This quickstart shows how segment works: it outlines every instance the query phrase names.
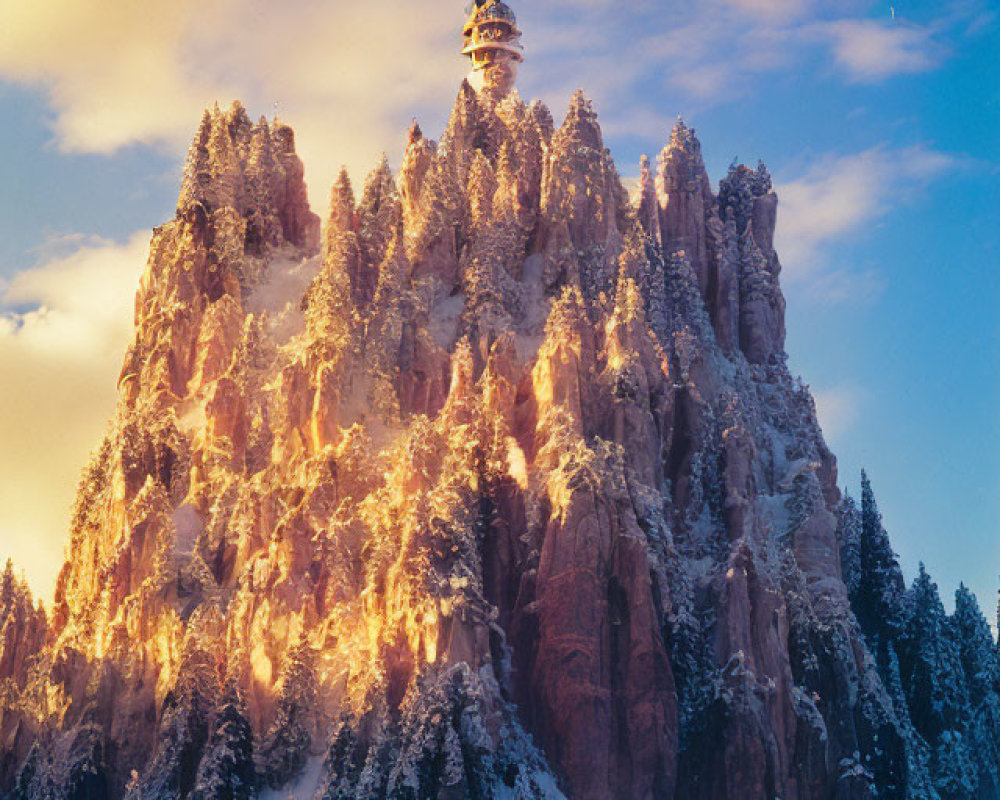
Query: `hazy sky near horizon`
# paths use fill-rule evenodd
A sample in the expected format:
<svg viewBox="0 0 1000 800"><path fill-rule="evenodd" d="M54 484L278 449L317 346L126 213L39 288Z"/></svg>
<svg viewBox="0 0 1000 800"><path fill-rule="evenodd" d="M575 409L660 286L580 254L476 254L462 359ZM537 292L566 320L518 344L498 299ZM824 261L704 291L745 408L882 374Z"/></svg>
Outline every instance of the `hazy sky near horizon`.
<svg viewBox="0 0 1000 800"><path fill-rule="evenodd" d="M890 533L909 576L923 559L947 599L963 579L992 616L1000 566L1000 12L997 0L700 0L695 4L670 0L515 0L527 52L519 83L522 96L546 100L558 122L573 90L582 86L593 100L621 173L634 176L642 153L656 157L678 113L697 129L714 183L734 159L769 164L780 194L778 245L784 263L791 366L814 389L825 433L841 464L841 483L855 490L862 465L869 470ZM359 182L384 149L398 166L409 120L416 116L429 136L439 136L467 66L457 54L463 1L185 0L154 4L117 0L0 0L0 473L0 557L11 556L47 600L62 561L75 482L114 409L116 379L131 329L131 307L152 227L172 216L185 151L206 104L242 99L252 116L277 113L295 128L315 211L325 216L329 186L342 163Z"/></svg>

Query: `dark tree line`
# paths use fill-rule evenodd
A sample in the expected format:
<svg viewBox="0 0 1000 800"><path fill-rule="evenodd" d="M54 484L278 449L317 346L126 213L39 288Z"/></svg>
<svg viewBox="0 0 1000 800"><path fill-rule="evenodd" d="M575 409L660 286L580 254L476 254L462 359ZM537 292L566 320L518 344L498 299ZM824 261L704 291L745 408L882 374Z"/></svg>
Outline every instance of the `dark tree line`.
<svg viewBox="0 0 1000 800"><path fill-rule="evenodd" d="M947 615L937 587L922 563L917 578L907 587L866 474L862 473L861 508L849 496L842 502L839 534L843 575L853 609L880 676L889 693L906 747L907 800L995 800L1000 797L1000 661L996 640L974 595L963 584L956 593L954 613Z"/></svg>

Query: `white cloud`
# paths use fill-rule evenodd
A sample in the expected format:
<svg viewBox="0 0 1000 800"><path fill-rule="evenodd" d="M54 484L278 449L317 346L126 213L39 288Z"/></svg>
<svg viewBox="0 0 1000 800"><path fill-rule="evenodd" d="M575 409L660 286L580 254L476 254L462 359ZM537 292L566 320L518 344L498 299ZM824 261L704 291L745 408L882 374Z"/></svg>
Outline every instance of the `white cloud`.
<svg viewBox="0 0 1000 800"><path fill-rule="evenodd" d="M271 113L277 101L281 116L294 123L314 202L322 213L337 170L345 162L358 174L374 166L382 150L397 154L402 148L410 116L428 106L439 110L442 125L466 68L458 56L457 23L462 7L449 4L375 0L362 4L308 0L278 4L263 0L179 0L152 8L134 0L35 0L0 0L3 34L0 38L0 78L45 89L55 112L54 130L59 146L68 151L108 153L136 143L159 147L175 154L185 151L205 106L241 98L252 111Z"/></svg>
<svg viewBox="0 0 1000 800"><path fill-rule="evenodd" d="M79 473L95 447L114 408L116 380L131 333L135 290L147 256L149 234L141 231L122 244L89 237L65 237L49 244L61 253L45 259L39 266L16 273L0 290L0 487L0 558L12 557L38 591L48 596L63 560L71 506Z"/></svg>
<svg viewBox="0 0 1000 800"><path fill-rule="evenodd" d="M342 162L358 176L373 165L383 149L396 161L410 117L433 108L424 129L439 131L465 68L457 53L462 4L377 0L362 3L297 0L279 4L264 0L180 0L150 8L134 0L0 0L0 79L42 88L51 99L57 141L65 150L108 153L137 142L183 153L205 105L240 98L250 110L271 112L274 102L297 131L315 206L325 212L327 192ZM641 107L654 113L643 87L666 83L678 96L678 111L737 97L753 90L755 80L802 61L811 49L828 50L853 79L877 79L930 67L938 57L927 31L911 26L888 26L853 17L863 5L857 0L709 0L692 4L665 4L648 0L554 0L550 4L520 5L529 62L522 76L528 90L552 100L557 116L570 90L586 85L609 122Z"/></svg>
<svg viewBox="0 0 1000 800"><path fill-rule="evenodd" d="M940 63L947 52L936 40L957 34L954 20L923 28L900 20L892 25L887 5L884 22L867 18L872 8L863 0L701 0L697 3L656 3L632 0L623 14L622 3L561 0L555 15L547 4L527 9L529 58L539 57L543 67L535 75L530 67L523 73L531 89L552 100L579 84L585 85L595 98L605 120L628 116L647 97L660 98L662 93L649 90L665 85L678 104L674 110L695 111L767 90L775 75L814 72L817 58L838 68L830 74L844 76L849 82L871 82L930 69Z"/></svg>
<svg viewBox="0 0 1000 800"><path fill-rule="evenodd" d="M877 268L833 267L822 271L811 279L807 284L796 286L804 298L816 305L831 306L846 304L856 307L874 303L888 287L889 283L887 276Z"/></svg>
<svg viewBox="0 0 1000 800"><path fill-rule="evenodd" d="M938 64L943 54L941 48L935 43L929 30L915 26L868 20L849 20L845 19L819 25L813 29L829 39L836 62L854 80L862 82L875 82L894 76L928 71Z"/></svg>
<svg viewBox="0 0 1000 800"><path fill-rule="evenodd" d="M735 9L751 16L770 20L781 21L799 18L813 5L807 0L726 0L727 5Z"/></svg>
<svg viewBox="0 0 1000 800"><path fill-rule="evenodd" d="M840 157L828 155L811 164L800 177L778 183L776 187L780 200L776 245L790 281L811 283L811 295L833 302L869 297L880 292L885 280L870 270L830 270L823 249L836 239L873 228L894 206L927 188L928 184L961 164L961 160L953 156L920 146L896 150L881 146L859 153Z"/></svg>
<svg viewBox="0 0 1000 800"><path fill-rule="evenodd" d="M846 434L856 421L859 415L861 407L861 394L851 386L838 386L812 392L817 408L817 415L825 438L831 443Z"/></svg>

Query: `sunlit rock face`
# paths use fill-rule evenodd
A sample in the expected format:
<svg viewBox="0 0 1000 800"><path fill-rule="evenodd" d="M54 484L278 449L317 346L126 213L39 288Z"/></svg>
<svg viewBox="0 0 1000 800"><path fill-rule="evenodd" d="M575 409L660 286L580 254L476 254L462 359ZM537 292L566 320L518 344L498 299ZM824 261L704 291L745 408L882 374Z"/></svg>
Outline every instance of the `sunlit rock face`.
<svg viewBox="0 0 1000 800"><path fill-rule="evenodd" d="M714 193L693 131L679 123L657 166L644 163L638 200L629 202L589 101L577 94L559 128L543 105L481 95L465 84L440 144L412 128L398 176L382 162L356 192L345 172L335 184L324 233L310 210L290 128L249 120L241 107L207 113L192 146L175 219L156 230L136 303L136 335L123 367L115 416L81 483L69 549L50 617L0 598L4 790L16 797L253 797L268 787L316 798L671 798L722 800L874 797L870 786L906 768L895 720L847 605L837 549L836 465L820 434L811 397L784 365L784 311L773 239L777 203L765 169L734 168Z"/></svg>

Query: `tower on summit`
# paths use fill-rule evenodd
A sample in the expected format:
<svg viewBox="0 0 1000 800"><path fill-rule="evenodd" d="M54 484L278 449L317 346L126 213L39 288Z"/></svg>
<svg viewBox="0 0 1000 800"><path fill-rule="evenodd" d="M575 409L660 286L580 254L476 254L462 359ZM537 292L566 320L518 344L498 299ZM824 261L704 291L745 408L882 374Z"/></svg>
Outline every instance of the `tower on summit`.
<svg viewBox="0 0 1000 800"><path fill-rule="evenodd" d="M523 60L523 48L520 41L521 32L518 28L515 13L501 0L474 0L469 9L469 15L463 30L464 43L462 54L468 56L472 63L472 71L469 77L470 84L479 92L486 88L505 96L513 87L516 79L518 66Z"/></svg>

